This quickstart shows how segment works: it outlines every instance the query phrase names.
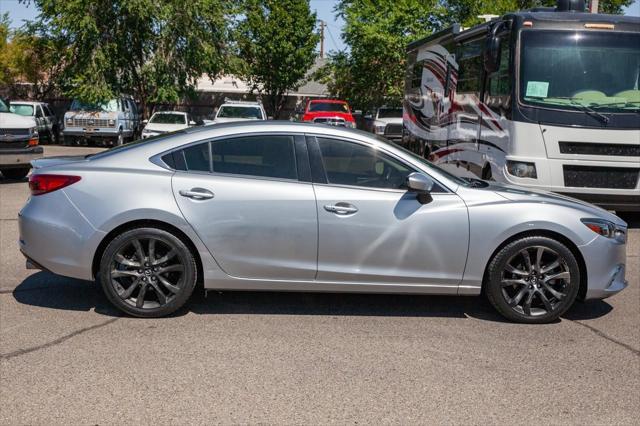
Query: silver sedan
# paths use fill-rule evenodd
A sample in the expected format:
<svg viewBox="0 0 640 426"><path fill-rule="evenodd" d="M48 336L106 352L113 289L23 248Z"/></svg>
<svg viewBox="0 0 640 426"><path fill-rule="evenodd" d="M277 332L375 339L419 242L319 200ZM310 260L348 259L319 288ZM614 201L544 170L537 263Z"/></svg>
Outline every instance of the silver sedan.
<svg viewBox="0 0 640 426"><path fill-rule="evenodd" d="M464 295L485 295L500 313L515 322L544 323L557 319L578 299L604 298L625 289L626 224L615 215L591 205L557 195L452 176L419 157L370 133L319 125L282 122L244 122L190 129L119 147L95 155L37 160L29 183L32 195L19 215L21 250L27 258L27 265L71 277L99 282L109 300L119 309L134 316L151 317L167 315L186 304L198 282L208 290L310 291Z"/></svg>

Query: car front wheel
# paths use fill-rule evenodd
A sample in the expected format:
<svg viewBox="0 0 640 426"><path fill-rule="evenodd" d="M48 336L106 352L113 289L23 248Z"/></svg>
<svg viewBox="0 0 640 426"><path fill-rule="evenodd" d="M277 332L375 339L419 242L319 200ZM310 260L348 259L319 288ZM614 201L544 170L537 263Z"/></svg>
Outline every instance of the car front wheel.
<svg viewBox="0 0 640 426"><path fill-rule="evenodd" d="M540 237L526 237L509 243L494 256L488 267L488 279L485 285L485 292L489 301L502 315L511 320L524 323L546 323L554 321L570 308L578 294L580 279L580 270L575 256L564 244L551 238L539 236Z"/></svg>
<svg viewBox="0 0 640 426"><path fill-rule="evenodd" d="M191 296L197 280L196 261L191 251L183 241L172 233L156 228L137 228L126 231L112 240L105 249L101 259L98 277L107 298L119 309L131 315L139 317L160 317L168 315L183 306Z"/></svg>

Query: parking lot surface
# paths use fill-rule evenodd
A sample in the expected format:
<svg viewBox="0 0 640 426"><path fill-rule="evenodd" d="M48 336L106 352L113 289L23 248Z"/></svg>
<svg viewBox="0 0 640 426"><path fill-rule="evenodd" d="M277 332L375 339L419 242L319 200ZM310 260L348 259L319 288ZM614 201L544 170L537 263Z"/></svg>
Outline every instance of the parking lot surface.
<svg viewBox="0 0 640 426"><path fill-rule="evenodd" d="M128 423L186 424L237 423L310 424L402 423L529 424L637 424L640 413L640 228L630 230L627 265L628 289L611 299L576 304L560 321L547 325L521 325L504 322L482 298L412 296L228 292L199 297L186 309L167 319L143 319L126 318L110 306L96 284L26 269L17 247L17 213L29 195L26 182L0 181L0 424L117 424ZM45 147L46 155L93 152L92 148Z"/></svg>

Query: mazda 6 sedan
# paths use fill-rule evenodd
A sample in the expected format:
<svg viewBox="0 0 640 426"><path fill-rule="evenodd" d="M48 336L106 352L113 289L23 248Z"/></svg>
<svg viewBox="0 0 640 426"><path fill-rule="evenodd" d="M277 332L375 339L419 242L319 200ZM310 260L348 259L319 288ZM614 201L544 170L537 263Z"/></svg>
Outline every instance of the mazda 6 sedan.
<svg viewBox="0 0 640 426"><path fill-rule="evenodd" d="M278 122L242 122L190 129L141 141L85 157L65 157L36 160L29 184L32 195L19 214L20 246L29 267L44 269L65 276L100 282L107 298L120 310L137 317L162 317L185 305L199 281L208 290L316 291L456 295L485 295L500 314L513 321L544 324L561 316L577 299L605 298L625 289L626 222L597 207L561 196L450 175L427 161L370 133L315 124Z"/></svg>

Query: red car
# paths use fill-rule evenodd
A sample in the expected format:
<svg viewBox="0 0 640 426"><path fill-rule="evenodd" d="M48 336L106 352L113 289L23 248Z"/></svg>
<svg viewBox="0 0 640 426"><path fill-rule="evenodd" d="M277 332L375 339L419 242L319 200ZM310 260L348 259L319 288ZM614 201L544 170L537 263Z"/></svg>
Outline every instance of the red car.
<svg viewBox="0 0 640 426"><path fill-rule="evenodd" d="M346 101L323 99L321 100L311 100L307 102L301 121L329 124L329 125L355 128L355 120Z"/></svg>

